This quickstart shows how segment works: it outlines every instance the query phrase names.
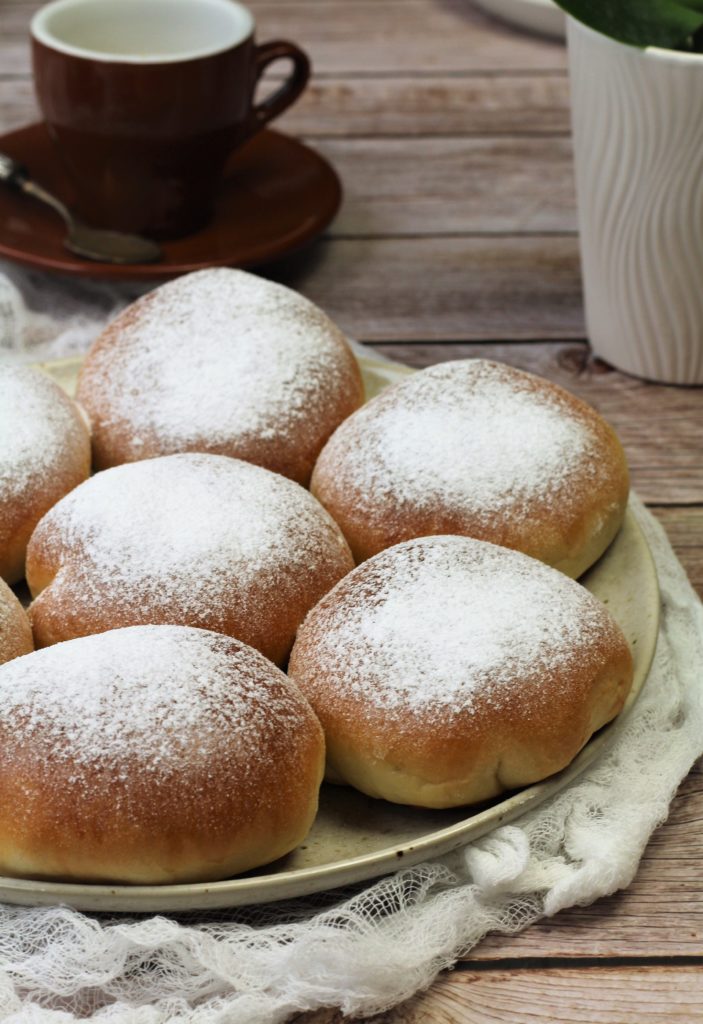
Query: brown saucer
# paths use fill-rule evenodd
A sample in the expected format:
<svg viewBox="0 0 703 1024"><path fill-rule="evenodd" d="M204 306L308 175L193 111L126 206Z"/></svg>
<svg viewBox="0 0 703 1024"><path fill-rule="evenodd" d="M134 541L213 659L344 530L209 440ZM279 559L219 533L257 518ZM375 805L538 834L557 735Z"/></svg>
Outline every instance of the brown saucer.
<svg viewBox="0 0 703 1024"><path fill-rule="evenodd" d="M0 188L0 256L40 269L104 279L145 279L170 277L210 266L250 267L275 260L307 243L323 231L337 212L341 199L341 185L333 168L318 154L296 140L270 130L263 130L231 158L210 225L189 237L161 244L165 258L160 263L123 266L97 263L75 257L63 248L64 226L60 218L39 203L6 188ZM26 164L34 177L71 207L72 191L43 124L33 124L0 137L0 151Z"/></svg>

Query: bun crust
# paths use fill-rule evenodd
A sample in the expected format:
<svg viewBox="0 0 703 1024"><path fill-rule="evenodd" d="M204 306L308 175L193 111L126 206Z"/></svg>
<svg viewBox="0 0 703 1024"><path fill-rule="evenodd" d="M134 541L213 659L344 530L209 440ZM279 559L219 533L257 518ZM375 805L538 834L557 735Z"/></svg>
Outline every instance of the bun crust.
<svg viewBox="0 0 703 1024"><path fill-rule="evenodd" d="M358 365L340 330L317 307L293 291L242 271L218 267L184 276L162 286L133 303L106 328L87 355L79 378L78 395L92 422L94 463L99 470L132 461L180 452L207 452L240 458L286 476L306 486L321 448L339 423L362 404L363 388Z"/></svg>
<svg viewBox="0 0 703 1024"><path fill-rule="evenodd" d="M324 759L322 730L306 701L284 675L258 653L231 638L188 628L157 626L120 630L69 642L18 659L0 668L0 875L84 882L151 884L216 880L268 863L290 851L304 839L315 815Z"/></svg>
<svg viewBox="0 0 703 1024"><path fill-rule="evenodd" d="M29 611L37 647L138 623L191 625L236 637L281 665L288 656L297 628L307 612L354 564L343 534L318 502L298 484L250 464L214 454L181 454L129 464L97 474L54 507L37 526L27 552L27 578L34 600Z"/></svg>
<svg viewBox="0 0 703 1024"><path fill-rule="evenodd" d="M90 468L90 438L86 424L76 404L49 378L38 370L22 366L2 366L0 370L0 436L3 440L0 455L0 577L11 584L24 577L25 554L29 538L37 522L53 504L89 476Z"/></svg>
<svg viewBox="0 0 703 1024"><path fill-rule="evenodd" d="M33 642L31 629L28 617L16 596L0 578L0 664L33 651Z"/></svg>
<svg viewBox="0 0 703 1024"><path fill-rule="evenodd" d="M399 803L430 807L448 807L483 801L508 790L538 781L566 766L596 730L619 714L632 683L632 659L626 639L606 608L577 583L526 555L462 537L431 537L408 542L376 555L345 578L311 611L300 630L290 659L289 674L309 699L326 732L329 779L348 783L370 795Z"/></svg>
<svg viewBox="0 0 703 1024"><path fill-rule="evenodd" d="M486 360L464 360L436 365L383 392L341 425L322 451L313 474L311 490L339 523L358 563L397 543L419 536L458 534L485 540L529 554L576 579L606 550L622 523L630 487L624 452L612 428L588 405L549 381Z"/></svg>

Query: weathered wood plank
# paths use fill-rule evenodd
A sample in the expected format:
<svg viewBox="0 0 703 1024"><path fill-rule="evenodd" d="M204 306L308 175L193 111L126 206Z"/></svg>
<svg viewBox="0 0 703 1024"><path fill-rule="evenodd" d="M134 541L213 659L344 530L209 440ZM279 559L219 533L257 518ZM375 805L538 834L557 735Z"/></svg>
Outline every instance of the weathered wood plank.
<svg viewBox="0 0 703 1024"><path fill-rule="evenodd" d="M489 238L429 238L329 240L318 243L306 256L289 259L269 272L317 302L351 335L365 341L464 341L584 338L578 244L574 236L499 237Z"/></svg>
<svg viewBox="0 0 703 1024"><path fill-rule="evenodd" d="M336 168L344 185L345 201L330 233L334 236L388 236L484 233L567 233L577 230L570 140L563 137L520 137L451 139L318 139L313 144Z"/></svg>
<svg viewBox="0 0 703 1024"><path fill-rule="evenodd" d="M29 77L4 80L0 79L0 132L5 133L40 119L33 88L33 83ZM0 51L0 68L2 65L2 51Z"/></svg>
<svg viewBox="0 0 703 1024"><path fill-rule="evenodd" d="M284 3L253 0L250 4L257 18L257 36L263 40L274 37L292 38L309 52L317 72L325 74L360 73L406 74L410 68L414 73L436 72L513 72L523 70L563 70L566 64L564 47L559 43L515 31L481 13L466 0L384 0L383 4L375 0L337 0L321 6L318 0L288 0ZM14 3L0 7L0 34L3 46L0 74L25 73L29 67L29 51L26 40L31 15L39 5L35 3Z"/></svg>
<svg viewBox="0 0 703 1024"><path fill-rule="evenodd" d="M392 358L418 367L452 359L480 356L494 358L554 380L597 408L615 427L628 455L634 487L645 501L659 505L703 502L703 459L701 455L701 437L703 433L703 389L657 386L623 374L590 357L588 347L584 343L483 345L405 344L376 346L378 351ZM699 554L694 554L690 567L700 582ZM514 297L505 299L514 310ZM492 301L498 306L500 298L494 293ZM506 283L505 296L511 294Z"/></svg>
<svg viewBox="0 0 703 1024"><path fill-rule="evenodd" d="M278 123L283 130L309 137L326 136L445 135L533 133L565 133L570 131L568 81L565 74L531 74L449 76L445 75L359 78L336 76L314 78L303 97Z"/></svg>
<svg viewBox="0 0 703 1024"><path fill-rule="evenodd" d="M504 138L434 139L430 138L351 140L317 140L316 147L336 166L345 187L345 202L331 230L332 236L386 236L485 233L521 233L576 232L577 224L570 139L561 137L510 137Z"/></svg>
<svg viewBox="0 0 703 1024"><path fill-rule="evenodd" d="M663 525L672 544L680 552L697 552L699 546L698 539L703 537L703 508L697 507L675 507L667 508L652 506L651 510ZM703 393L701 393L701 400L703 403Z"/></svg>
<svg viewBox="0 0 703 1024"><path fill-rule="evenodd" d="M652 505L651 510L664 527L678 557L685 569L694 588L703 600L703 509L694 507L682 508L663 508Z"/></svg>
<svg viewBox="0 0 703 1024"><path fill-rule="evenodd" d="M442 974L430 989L391 1011L368 1019L368 1024L496 1024L504 1021L513 1024L635 1024L689 1024L700 1019L703 1009L703 972L697 964L685 965L626 965L575 967L542 967L531 970L494 969L473 971L466 969ZM295 1017L295 1024L341 1024L348 1019L337 1011L323 1010Z"/></svg>
<svg viewBox="0 0 703 1024"><path fill-rule="evenodd" d="M342 76L314 77L303 96L275 125L283 131L313 139L318 137L490 135L520 133L567 133L569 128L568 85L565 75L460 76L350 78ZM0 132L11 130L39 118L29 75L22 78L0 80Z"/></svg>

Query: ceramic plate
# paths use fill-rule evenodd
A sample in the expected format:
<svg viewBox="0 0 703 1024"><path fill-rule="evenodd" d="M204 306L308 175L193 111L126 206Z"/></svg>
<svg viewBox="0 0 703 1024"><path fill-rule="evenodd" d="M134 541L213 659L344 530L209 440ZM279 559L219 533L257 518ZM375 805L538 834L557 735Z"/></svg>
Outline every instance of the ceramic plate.
<svg viewBox="0 0 703 1024"><path fill-rule="evenodd" d="M565 16L562 10L551 0L474 0L478 6L503 20L521 28L526 28L531 31L564 39L565 33Z"/></svg>
<svg viewBox="0 0 703 1024"><path fill-rule="evenodd" d="M162 243L164 259L159 263L123 266L100 263L76 257L63 248L64 226L60 218L44 205L6 188L0 188L0 256L37 268L93 278L132 280L157 280L208 267L221 265L248 268L277 259L304 246L323 231L337 212L341 199L341 185L333 168L323 157L297 140L268 129L261 132L231 157L216 201L213 219L203 229L185 238ZM0 150L25 164L41 184L72 207L74 195L43 124L33 124L0 137Z"/></svg>
<svg viewBox="0 0 703 1024"><path fill-rule="evenodd" d="M448 852L509 821L546 800L586 769L614 738L644 684L654 652L658 628L659 594L656 573L649 551L632 511L628 511L622 530L599 562L581 579L585 586L608 605L631 643L635 666L635 681L624 711L616 721L598 732L567 769L545 781L473 810L465 808L431 811L399 806L373 799L345 787L323 785L318 817L306 842L287 857L247 875L221 882L159 886L106 886L0 879L0 901L33 905L64 903L82 910L148 912L204 910L273 901L308 894L370 879ZM412 372L398 365L361 358L368 398ZM79 360L72 359L43 366L69 392L74 389Z"/></svg>

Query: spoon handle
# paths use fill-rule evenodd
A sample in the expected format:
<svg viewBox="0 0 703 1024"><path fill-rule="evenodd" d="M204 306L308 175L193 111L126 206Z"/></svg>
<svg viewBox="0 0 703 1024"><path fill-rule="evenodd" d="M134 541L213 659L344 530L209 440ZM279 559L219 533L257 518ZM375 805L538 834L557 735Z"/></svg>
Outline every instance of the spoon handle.
<svg viewBox="0 0 703 1024"><path fill-rule="evenodd" d="M20 163L7 155L0 153L0 182L4 183L12 187L22 190L24 184L29 180L29 174L27 169Z"/></svg>
<svg viewBox="0 0 703 1024"><path fill-rule="evenodd" d="M5 184L48 205L58 213L69 227L71 226L71 216L65 205L31 178L28 169L22 164L5 154L0 153L0 182Z"/></svg>
<svg viewBox="0 0 703 1024"><path fill-rule="evenodd" d="M94 229L81 223L59 199L32 179L27 168L17 161L5 154L0 153L0 185L4 184L51 207L64 221L68 230L64 243L65 247L81 257L98 261L122 264L154 262L162 259L162 253L157 244L147 239L119 232Z"/></svg>

